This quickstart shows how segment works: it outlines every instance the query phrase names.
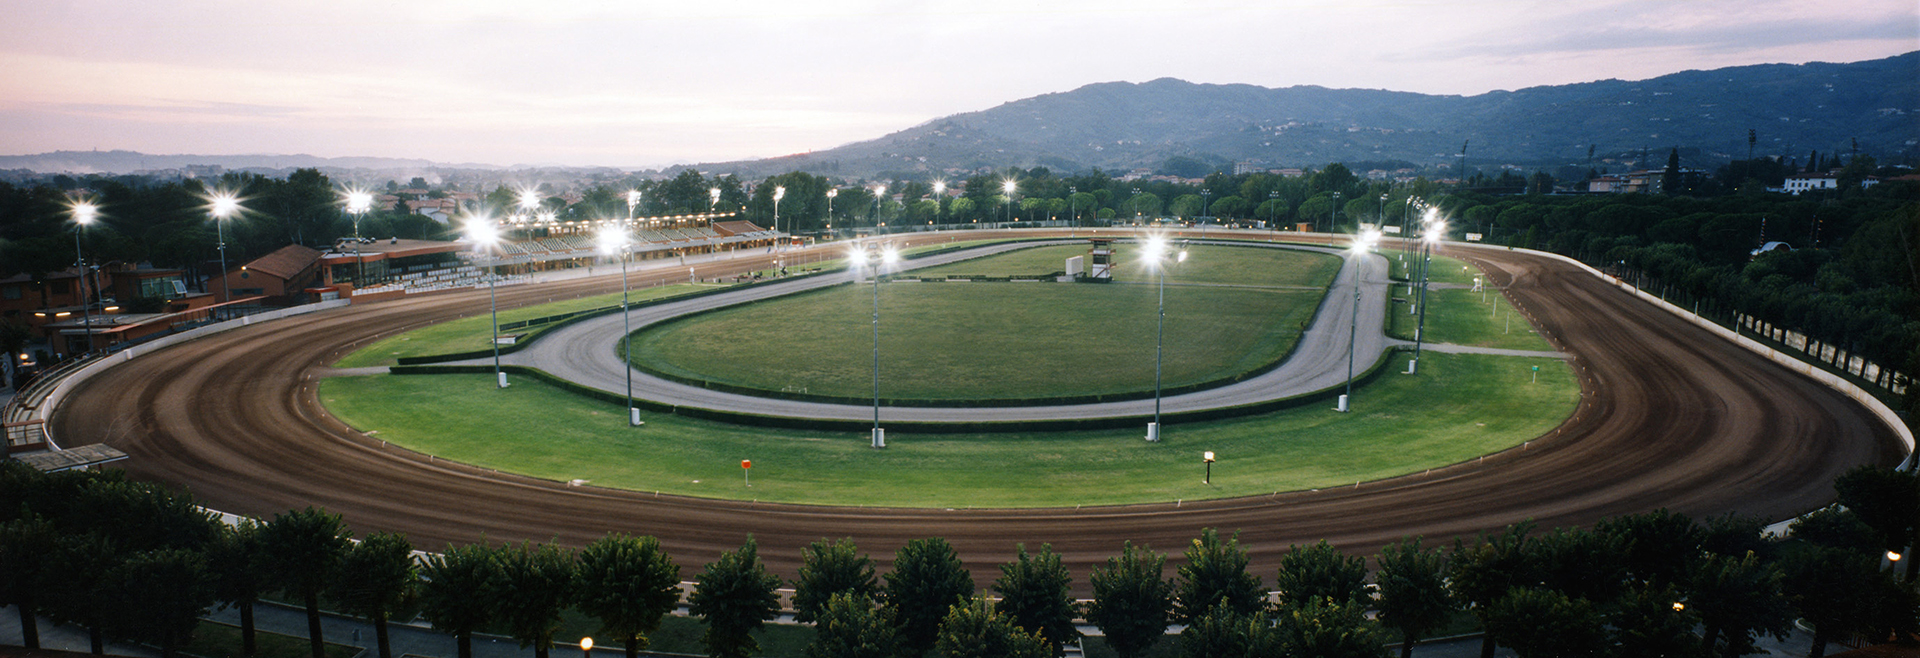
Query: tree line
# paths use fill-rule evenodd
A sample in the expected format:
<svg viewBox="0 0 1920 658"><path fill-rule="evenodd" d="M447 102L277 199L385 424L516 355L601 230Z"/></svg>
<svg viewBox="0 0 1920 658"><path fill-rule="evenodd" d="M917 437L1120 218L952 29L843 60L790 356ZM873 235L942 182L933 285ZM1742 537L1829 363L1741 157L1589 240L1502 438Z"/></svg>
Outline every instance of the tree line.
<svg viewBox="0 0 1920 658"><path fill-rule="evenodd" d="M1717 197L1636 194L1599 197L1513 196L1455 193L1435 200L1459 231L1481 233L1489 243L1547 250L1579 259L1603 270L1618 272L1672 298L1698 302L1698 311L1726 322L1735 312L1801 331L1820 341L1892 369L1920 374L1920 184L1892 181L1862 191L1809 193L1798 197L1756 192ZM1910 387L1906 407L1920 412L1920 388ZM1784 242L1791 247L1755 253L1764 243Z"/></svg>
<svg viewBox="0 0 1920 658"><path fill-rule="evenodd" d="M1403 657L1466 614L1484 632L1483 656L1504 645L1522 656L1742 656L1762 633L1784 637L1796 617L1814 627L1814 657L1832 640L1855 636L1876 640L1917 631L1913 560L1907 560L1904 583L1881 563L1883 551L1910 551L1920 527L1920 480L1911 473L1861 466L1835 482L1839 503L1795 521L1788 539L1767 538L1759 520L1728 515L1701 522L1664 510L1605 519L1591 527L1537 532L1529 521L1442 548L1410 536L1387 546L1369 564L1324 542L1290 548L1269 584L1248 569L1249 555L1236 536L1205 528L1169 578L1167 554L1129 543L1087 575L1089 600L1076 600L1073 576L1050 546L1020 547L985 593L945 539L919 538L898 549L886 574L848 539L822 539L805 548L790 602L795 620L814 626L810 658L991 657L1057 658L1080 638L1079 619L1100 628L1106 644L1121 657L1141 656L1181 624L1177 642L1184 656L1383 656L1389 631L1400 638ZM416 554L405 536L375 532L355 542L340 516L312 508L227 525L180 493L108 470L47 474L11 461L0 465L0 601L18 607L25 644L38 648L37 614L87 629L96 654L108 638L150 642L169 655L188 641L200 616L216 605L239 609L244 656L255 655L254 604L272 595L303 605L314 657L321 658L321 603L372 622L380 658L391 658L386 625L397 614L418 614L455 639L459 658L471 658L476 633L506 634L547 658L565 610L587 614L633 658L681 601L706 627L702 640L711 657L753 656L759 651L753 632L784 610L778 589L790 583L766 570L753 537L702 568L683 592L681 568L655 538L610 534L576 551L552 544L456 545L437 555Z"/></svg>

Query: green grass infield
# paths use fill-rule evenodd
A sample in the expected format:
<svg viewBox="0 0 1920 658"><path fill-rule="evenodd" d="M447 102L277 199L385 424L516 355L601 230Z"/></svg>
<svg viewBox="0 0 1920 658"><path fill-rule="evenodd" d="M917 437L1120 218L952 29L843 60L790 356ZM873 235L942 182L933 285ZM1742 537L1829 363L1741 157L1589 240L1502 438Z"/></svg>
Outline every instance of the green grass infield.
<svg viewBox="0 0 1920 658"><path fill-rule="evenodd" d="M893 400L1008 400L1136 395L1153 390L1159 287L1140 262L1123 260L1116 268L1116 283L1104 285L1045 282L946 282L945 276L1022 276L1057 271L1066 257L1087 252L1077 247L1039 247L900 275L922 280L886 282L879 287L881 396ZM650 327L636 336L632 361L644 370L677 380L819 398L859 399L872 393L874 291L869 285L852 285L723 309ZM1341 262L1324 254L1235 247L1200 247L1168 273L1162 385L1171 389L1223 381L1268 367L1288 355Z"/></svg>
<svg viewBox="0 0 1920 658"><path fill-rule="evenodd" d="M400 358L440 355L489 349L491 314L482 309L479 314L409 331L382 339L341 359L333 367L346 368L395 365ZM502 324L619 305L622 294L612 293L556 301L544 304L501 310L498 318ZM632 289L629 293L629 303L687 294L725 286L721 284L678 284ZM508 334L523 334L523 342L556 325L546 324L501 332Z"/></svg>
<svg viewBox="0 0 1920 658"><path fill-rule="evenodd" d="M1169 425L1158 445L1142 441L1143 429L955 434L889 433L889 448L874 450L865 432L830 432L749 427L661 414L645 414L645 427L628 428L623 409L519 376L509 389L495 389L489 375L341 376L322 380L319 396L333 415L398 446L474 465L559 481L585 480L591 485L670 494L802 504L902 507L1046 507L1140 503L1253 495L1345 485L1424 471L1502 450L1542 435L1570 415L1578 400L1578 385L1564 360L1428 353L1418 375L1384 374L1355 392L1353 413L1341 414L1322 404L1227 420ZM1201 451L1216 452L1212 484L1202 484ZM753 460L750 488L740 460ZM1531 366L1541 366L1539 383L1529 383Z"/></svg>

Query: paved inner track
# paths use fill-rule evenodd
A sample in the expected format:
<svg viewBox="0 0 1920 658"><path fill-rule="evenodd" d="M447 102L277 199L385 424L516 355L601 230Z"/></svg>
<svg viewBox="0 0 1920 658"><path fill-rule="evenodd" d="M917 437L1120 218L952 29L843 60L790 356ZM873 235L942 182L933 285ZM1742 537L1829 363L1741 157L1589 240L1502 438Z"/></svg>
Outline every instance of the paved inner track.
<svg viewBox="0 0 1920 658"><path fill-rule="evenodd" d="M357 532L401 531L427 550L452 542L550 540L578 547L611 530L658 536L689 576L752 533L770 567L789 578L797 571L801 546L821 537L849 537L883 562L908 539L938 535L952 541L978 581L990 581L1018 543L1055 545L1084 589L1088 572L1129 540L1177 555L1204 526L1240 531L1256 573L1269 577L1290 545L1325 539L1359 554L1411 533L1442 541L1531 518L1550 528L1664 506L1699 518L1731 511L1778 519L1830 502L1832 478L1860 463L1896 464L1906 448L1865 409L1845 397L1655 308L1562 261L1499 249L1448 247L1452 254L1480 264L1558 348L1572 353L1586 393L1569 422L1529 446L1431 472L1336 489L1221 500L1080 509L959 510L838 508L698 499L586 488L480 470L393 448L357 433L324 412L315 395L316 372L326 364L382 335L487 311L486 290L356 306L238 329L127 361L78 387L52 417L53 431L66 444L105 442L132 455L123 465L135 477L183 486L212 508L259 517L313 504L342 513ZM505 306L619 289L617 274L499 290ZM767 266L766 255L698 265L702 278Z"/></svg>

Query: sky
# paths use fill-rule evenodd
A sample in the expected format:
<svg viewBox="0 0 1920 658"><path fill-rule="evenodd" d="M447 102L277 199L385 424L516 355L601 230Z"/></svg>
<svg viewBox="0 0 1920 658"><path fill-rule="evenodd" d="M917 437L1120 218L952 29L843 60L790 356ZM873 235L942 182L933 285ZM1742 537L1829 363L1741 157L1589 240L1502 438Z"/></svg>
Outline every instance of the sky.
<svg viewBox="0 0 1920 658"><path fill-rule="evenodd" d="M1460 95L1607 79L1644 79L1678 71L1766 63L1853 62L1920 50L1920 3L1910 0L1623 0L1617 1L1373 0L1196 2L1115 0L763 0L506 2L493 0L0 0L0 155L117 148L155 154L294 154L419 158L448 163L645 167L782 156L872 139L941 117L1101 82L1176 78L1199 83L1364 88Z"/></svg>

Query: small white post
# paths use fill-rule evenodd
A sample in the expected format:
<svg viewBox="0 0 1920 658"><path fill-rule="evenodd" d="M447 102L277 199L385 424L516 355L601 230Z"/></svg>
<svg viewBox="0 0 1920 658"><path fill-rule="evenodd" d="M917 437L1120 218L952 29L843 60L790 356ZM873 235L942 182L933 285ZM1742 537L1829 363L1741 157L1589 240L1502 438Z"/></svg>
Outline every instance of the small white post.
<svg viewBox="0 0 1920 658"><path fill-rule="evenodd" d="M879 449L886 447L884 435L885 431L884 428L875 428L871 430L871 444L872 448Z"/></svg>
<svg viewBox="0 0 1920 658"><path fill-rule="evenodd" d="M1346 394L1342 394L1338 397L1337 408L1337 412L1349 412L1349 396Z"/></svg>
<svg viewBox="0 0 1920 658"><path fill-rule="evenodd" d="M1147 434L1145 438L1146 442L1159 442L1159 423L1155 422L1149 422L1147 426Z"/></svg>

